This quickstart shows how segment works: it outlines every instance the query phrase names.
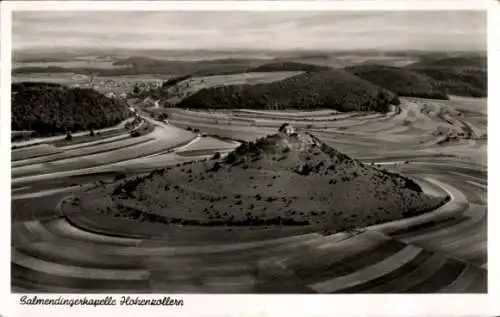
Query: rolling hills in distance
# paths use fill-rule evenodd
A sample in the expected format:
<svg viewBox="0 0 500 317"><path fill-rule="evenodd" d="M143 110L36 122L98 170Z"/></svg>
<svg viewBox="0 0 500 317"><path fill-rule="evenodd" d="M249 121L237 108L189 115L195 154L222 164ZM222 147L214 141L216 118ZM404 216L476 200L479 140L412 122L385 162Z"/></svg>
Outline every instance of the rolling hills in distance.
<svg viewBox="0 0 500 317"><path fill-rule="evenodd" d="M57 58L40 52L31 55L21 54L14 61L13 75L36 73L61 73L94 74L105 77L117 76L159 74L174 76L204 76L253 72L292 71L321 71L330 68L346 68L355 74L376 84L387 82L384 87L403 96L427 95L442 98L441 94L445 95L452 94L464 96L483 97L487 95L486 55L480 53L460 52L451 53L431 52L374 52L370 51L352 52L217 52L167 52L161 58L161 52L153 51L146 55L126 56L124 52L107 53L99 52L88 53L87 57L73 53L63 54L60 58L61 64L54 64ZM96 68L89 63L89 67L82 67L80 62L76 68L71 66L70 60L104 61L112 66ZM50 66L43 65L44 58L51 62Z"/></svg>
<svg viewBox="0 0 500 317"><path fill-rule="evenodd" d="M75 290L89 292L117 290L181 292L188 287L195 292L370 292L374 293L487 292L486 180L486 100L454 96L486 96L486 69L477 55L412 52L384 54L377 52L344 52L342 59L323 52L295 53L210 54L206 52L190 52L183 61L181 53L167 61L159 54L109 54L68 52L62 57L21 56L12 76L34 80L13 85L13 128L38 129L45 135L62 133L71 125L74 130L114 126L94 137L85 132L68 141L64 137L30 140L12 149L13 286L15 290ZM140 115L126 124L143 125L137 137L118 121L133 115L127 107L134 106ZM132 85L117 87L128 93L109 98L105 89L126 77ZM76 82L90 85L94 89L76 88ZM55 78L66 80L63 84L49 84ZM57 73L43 73L49 64ZM155 85L134 86L149 80ZM94 74L91 78L74 74Z"/></svg>
<svg viewBox="0 0 500 317"><path fill-rule="evenodd" d="M135 56L123 57L108 55L95 55L90 59L110 62L118 68L70 68L57 66L57 56L38 55L28 56L21 54L13 71L14 79L17 75L70 73L117 77L129 75L147 76L152 73L168 75L172 78L164 82L163 87L142 92L138 97L158 99L164 104L172 98L172 90L177 95L186 87L181 85L193 78L208 78L215 76L261 73L296 72L293 76L269 82L246 83L215 85L191 89L189 93L177 97L176 106L186 108L242 108L265 109L272 107L279 109L306 109L327 108L342 111L369 111L388 112L391 105L399 104L398 96L421 97L435 99L448 99L449 95L484 97L487 91L486 57L476 54L443 55L436 53L425 54L421 52L393 53L387 55L371 52L358 52L359 64L340 67L328 63L336 58L339 65L343 55L338 56L321 52L291 53L274 56L238 55L233 52L234 57L197 60L167 60L154 57ZM39 87L14 84L13 89L13 107L12 126L14 130L33 130L42 135L62 133L68 128L74 130L86 130L115 124L128 115L127 106L98 93L88 90L60 87L56 89L43 85ZM391 66L389 57L394 59L405 58L412 62L402 67ZM74 54L68 53L60 57L61 65L76 59ZM52 66L21 66L35 62L43 64L43 60L49 61ZM366 63L382 56L380 64ZM46 109L49 103L57 104L56 108ZM353 52L345 52L351 62ZM86 60L80 56L78 60Z"/></svg>

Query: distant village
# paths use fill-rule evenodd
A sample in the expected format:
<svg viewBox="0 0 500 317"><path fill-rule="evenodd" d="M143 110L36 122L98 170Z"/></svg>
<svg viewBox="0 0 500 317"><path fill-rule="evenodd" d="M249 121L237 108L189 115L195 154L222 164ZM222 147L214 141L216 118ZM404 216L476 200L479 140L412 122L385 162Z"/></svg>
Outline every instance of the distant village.
<svg viewBox="0 0 500 317"><path fill-rule="evenodd" d="M127 98L128 94L137 89L140 92L158 88L162 86L163 82L164 81L160 79L156 80L144 80L132 78L128 79L118 79L120 80L98 78L84 83L78 83L71 85L71 87L78 88L91 88L98 91L104 93L107 97L123 99Z"/></svg>

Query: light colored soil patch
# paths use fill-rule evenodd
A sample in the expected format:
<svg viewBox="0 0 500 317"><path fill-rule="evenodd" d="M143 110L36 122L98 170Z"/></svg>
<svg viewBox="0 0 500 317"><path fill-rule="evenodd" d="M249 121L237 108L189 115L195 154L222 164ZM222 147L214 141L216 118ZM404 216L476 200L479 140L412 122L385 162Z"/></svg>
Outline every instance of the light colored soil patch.
<svg viewBox="0 0 500 317"><path fill-rule="evenodd" d="M290 110L282 111L261 110L245 109L237 110L233 111L237 113L239 112L246 113L253 115L276 116L285 117L297 117L301 118L308 117L312 117L325 116L339 113L338 111L334 110L327 109L323 110L305 111L288 111Z"/></svg>

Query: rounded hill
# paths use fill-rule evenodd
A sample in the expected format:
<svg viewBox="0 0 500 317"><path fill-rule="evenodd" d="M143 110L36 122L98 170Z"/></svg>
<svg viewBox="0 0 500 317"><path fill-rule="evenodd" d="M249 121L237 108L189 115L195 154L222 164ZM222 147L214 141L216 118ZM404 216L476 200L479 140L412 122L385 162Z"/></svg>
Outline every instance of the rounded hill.
<svg viewBox="0 0 500 317"><path fill-rule="evenodd" d="M428 76L407 69L380 65L360 65L345 68L347 71L379 86L387 89L401 96L417 97L446 100L449 98L442 90L434 79Z"/></svg>
<svg viewBox="0 0 500 317"><path fill-rule="evenodd" d="M361 227L417 215L435 208L444 203L445 199L427 196L415 182L408 178L364 164L330 147L311 134L297 133L290 127L282 127L281 132L242 145L225 157L215 157L210 160L185 163L172 167L153 171L149 175L127 179L92 190L80 197L81 207L86 212L95 212L138 220L192 226L255 226L284 225L303 226L308 225L325 227L329 230L340 231L355 227Z"/></svg>
<svg viewBox="0 0 500 317"><path fill-rule="evenodd" d="M17 83L12 85L12 115L11 120L12 130L26 130L33 131L42 136L53 135L66 132L67 130L74 131L97 129L115 125L127 118L130 114L127 106L116 100L109 98L94 90L88 89L71 88L55 84L33 83Z"/></svg>
<svg viewBox="0 0 500 317"><path fill-rule="evenodd" d="M408 65L406 68L432 78L437 82L436 87L446 93L452 95L471 97L487 97L487 59L485 56L471 55L464 55L462 56L450 57L427 60Z"/></svg>
<svg viewBox="0 0 500 317"><path fill-rule="evenodd" d="M436 87L446 93L445 94L469 97L486 97L488 88L487 85L487 71L478 69L452 68L449 69L445 68L419 68L412 71L418 72L432 78L436 81Z"/></svg>
<svg viewBox="0 0 500 317"><path fill-rule="evenodd" d="M389 112L391 104L399 104L399 100L395 94L360 78L343 70L331 69L329 70L300 74L286 79L269 83L250 85L232 85L199 90L198 92L184 99L179 103L179 107L194 108L219 108L223 109L236 108L263 109L333 109L341 111L370 111Z"/></svg>

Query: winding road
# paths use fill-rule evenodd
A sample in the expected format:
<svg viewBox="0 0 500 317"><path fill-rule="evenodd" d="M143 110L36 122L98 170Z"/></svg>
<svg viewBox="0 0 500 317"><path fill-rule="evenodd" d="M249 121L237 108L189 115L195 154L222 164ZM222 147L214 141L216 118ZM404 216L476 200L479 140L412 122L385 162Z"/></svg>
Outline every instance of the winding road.
<svg viewBox="0 0 500 317"><path fill-rule="evenodd" d="M224 121L202 112L172 110L168 125L146 118L155 128L148 134L133 138L92 141L89 146L58 148L48 143L38 154L34 146L29 160L13 152L12 173L12 291L17 292L96 293L152 293L156 292L185 293L487 293L487 192L486 139L468 138L439 143L441 136L433 134L437 126L457 130L466 125L442 120L440 116L420 111L428 104L441 109L460 108L460 103L409 98L403 100L402 112L383 114L310 113L302 116L282 114L236 111L227 114ZM450 201L438 209L422 216L350 231L326 235L306 228L235 229L168 226L86 213L73 206L72 199L80 192L104 182L113 182L118 172L129 175L183 162L209 157L214 153L231 151L239 142L224 139L251 140L275 131L286 119L296 126L306 128L337 149L366 163L380 163L380 168L394 170L414 178L429 195L450 195ZM485 128L474 118L464 117L460 119L480 130ZM183 129L189 125L215 137L197 135Z"/></svg>

